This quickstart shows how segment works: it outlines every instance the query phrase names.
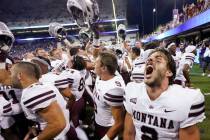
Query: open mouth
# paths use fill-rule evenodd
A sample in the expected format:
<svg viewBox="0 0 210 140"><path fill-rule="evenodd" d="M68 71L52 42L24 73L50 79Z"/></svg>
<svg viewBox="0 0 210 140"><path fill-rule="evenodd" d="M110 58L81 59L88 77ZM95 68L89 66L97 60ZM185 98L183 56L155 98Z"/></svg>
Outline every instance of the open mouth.
<svg viewBox="0 0 210 140"><path fill-rule="evenodd" d="M152 73L154 69L152 69L154 68L150 65L146 67L146 77L150 77L150 76Z"/></svg>

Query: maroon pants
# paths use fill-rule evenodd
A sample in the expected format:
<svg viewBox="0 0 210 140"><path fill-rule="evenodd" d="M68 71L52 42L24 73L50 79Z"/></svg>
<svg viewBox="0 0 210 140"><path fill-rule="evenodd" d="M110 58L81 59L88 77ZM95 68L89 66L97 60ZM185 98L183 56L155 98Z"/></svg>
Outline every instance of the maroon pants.
<svg viewBox="0 0 210 140"><path fill-rule="evenodd" d="M175 84L181 85L182 87L182 81L180 80L175 80L174 83Z"/></svg>
<svg viewBox="0 0 210 140"><path fill-rule="evenodd" d="M78 140L76 132L74 127L71 126L69 130L66 135L67 135L67 139L70 140Z"/></svg>
<svg viewBox="0 0 210 140"><path fill-rule="evenodd" d="M77 101L75 101L75 102L72 106L70 112L70 117L72 121L75 128L79 126L79 120L81 115L85 113L85 101L83 97L81 98Z"/></svg>
<svg viewBox="0 0 210 140"><path fill-rule="evenodd" d="M106 127L98 125L95 121L95 138L98 140L104 137L109 129L110 129L110 127Z"/></svg>

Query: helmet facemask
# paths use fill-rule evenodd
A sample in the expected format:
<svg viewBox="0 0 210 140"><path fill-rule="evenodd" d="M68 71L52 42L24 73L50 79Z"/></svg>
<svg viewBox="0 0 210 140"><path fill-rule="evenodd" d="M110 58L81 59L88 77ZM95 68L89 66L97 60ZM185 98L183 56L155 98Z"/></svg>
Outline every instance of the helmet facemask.
<svg viewBox="0 0 210 140"><path fill-rule="evenodd" d="M4 35L0 35L0 48L2 51L9 52L10 48L10 47L12 44L12 39L9 37Z"/></svg>
<svg viewBox="0 0 210 140"><path fill-rule="evenodd" d="M83 13L83 11L78 8L74 6L70 7L70 9L73 17L76 21L77 23L80 27L85 26L85 16L84 18L85 13Z"/></svg>

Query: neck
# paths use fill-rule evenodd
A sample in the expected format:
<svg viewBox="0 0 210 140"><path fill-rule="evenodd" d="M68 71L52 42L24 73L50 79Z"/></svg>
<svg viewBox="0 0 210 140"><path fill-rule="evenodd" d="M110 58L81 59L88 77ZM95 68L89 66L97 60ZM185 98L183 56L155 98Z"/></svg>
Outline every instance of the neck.
<svg viewBox="0 0 210 140"><path fill-rule="evenodd" d="M115 76L113 75L108 74L104 74L100 76L100 79L106 81L111 79Z"/></svg>
<svg viewBox="0 0 210 140"><path fill-rule="evenodd" d="M153 100L157 99L163 92L167 90L169 86L168 81L163 81L160 86L157 86L151 87L147 85L146 87L147 93L150 99Z"/></svg>
<svg viewBox="0 0 210 140"><path fill-rule="evenodd" d="M22 83L23 87L23 89L26 88L31 85L38 82L38 80L34 78L29 78L31 79L28 79Z"/></svg>

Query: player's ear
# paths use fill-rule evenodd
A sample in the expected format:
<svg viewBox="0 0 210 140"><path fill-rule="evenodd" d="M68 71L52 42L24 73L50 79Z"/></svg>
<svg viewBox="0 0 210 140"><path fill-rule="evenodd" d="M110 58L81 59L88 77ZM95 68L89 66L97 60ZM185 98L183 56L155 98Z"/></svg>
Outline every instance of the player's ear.
<svg viewBox="0 0 210 140"><path fill-rule="evenodd" d="M107 69L106 65L105 67L104 65L102 68L103 71L106 71Z"/></svg>
<svg viewBox="0 0 210 140"><path fill-rule="evenodd" d="M18 80L22 79L22 73L18 73L17 76Z"/></svg>
<svg viewBox="0 0 210 140"><path fill-rule="evenodd" d="M173 76L173 74L169 69L166 73L166 76L169 77Z"/></svg>

